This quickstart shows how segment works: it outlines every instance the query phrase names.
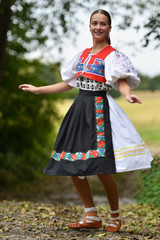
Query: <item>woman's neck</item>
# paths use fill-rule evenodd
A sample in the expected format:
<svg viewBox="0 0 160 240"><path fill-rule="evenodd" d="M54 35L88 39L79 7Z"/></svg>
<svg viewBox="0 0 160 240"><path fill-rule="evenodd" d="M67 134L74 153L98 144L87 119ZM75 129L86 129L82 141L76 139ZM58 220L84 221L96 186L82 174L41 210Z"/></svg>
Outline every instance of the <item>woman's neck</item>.
<svg viewBox="0 0 160 240"><path fill-rule="evenodd" d="M90 51L91 53L96 54L102 50L104 48L109 45L106 41L105 42L101 43L103 42L93 42L93 46L91 50Z"/></svg>

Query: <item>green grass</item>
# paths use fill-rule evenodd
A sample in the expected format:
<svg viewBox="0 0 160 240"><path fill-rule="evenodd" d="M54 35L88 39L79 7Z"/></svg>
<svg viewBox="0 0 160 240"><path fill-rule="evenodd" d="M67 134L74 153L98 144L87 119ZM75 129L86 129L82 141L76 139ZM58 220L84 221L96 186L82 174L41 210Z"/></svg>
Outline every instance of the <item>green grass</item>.
<svg viewBox="0 0 160 240"><path fill-rule="evenodd" d="M158 146L160 143L160 126L159 128L157 127L148 126L148 127L146 126L145 128L141 128L137 127L137 129L140 135L144 138L147 143L148 141L148 144L152 145L152 144L158 147L160 147L160 146Z"/></svg>

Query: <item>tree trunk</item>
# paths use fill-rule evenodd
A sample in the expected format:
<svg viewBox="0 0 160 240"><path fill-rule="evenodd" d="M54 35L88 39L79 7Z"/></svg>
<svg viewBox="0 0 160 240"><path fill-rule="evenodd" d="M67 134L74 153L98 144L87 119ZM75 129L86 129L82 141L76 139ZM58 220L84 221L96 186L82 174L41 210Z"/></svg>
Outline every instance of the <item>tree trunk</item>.
<svg viewBox="0 0 160 240"><path fill-rule="evenodd" d="M14 0L1 0L0 3L0 86L2 85L2 81L3 73L4 66L6 53L7 39L7 33L9 29L9 26L11 18L11 7L14 2Z"/></svg>

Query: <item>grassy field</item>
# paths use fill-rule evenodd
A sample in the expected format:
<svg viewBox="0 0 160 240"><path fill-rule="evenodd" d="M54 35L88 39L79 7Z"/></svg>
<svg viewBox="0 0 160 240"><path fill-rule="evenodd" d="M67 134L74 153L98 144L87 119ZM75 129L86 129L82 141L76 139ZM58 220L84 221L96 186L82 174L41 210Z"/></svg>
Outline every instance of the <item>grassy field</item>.
<svg viewBox="0 0 160 240"><path fill-rule="evenodd" d="M160 91L153 91L155 92L147 91L134 91L133 94L135 94L139 96L142 102L142 104L130 104L122 97L116 99L116 101L122 108L126 113L140 134L141 136L149 147L152 153L152 154L156 154L160 153ZM60 113L63 117L71 105L73 101L74 100L65 100L62 102L58 102L57 104L60 110Z"/></svg>

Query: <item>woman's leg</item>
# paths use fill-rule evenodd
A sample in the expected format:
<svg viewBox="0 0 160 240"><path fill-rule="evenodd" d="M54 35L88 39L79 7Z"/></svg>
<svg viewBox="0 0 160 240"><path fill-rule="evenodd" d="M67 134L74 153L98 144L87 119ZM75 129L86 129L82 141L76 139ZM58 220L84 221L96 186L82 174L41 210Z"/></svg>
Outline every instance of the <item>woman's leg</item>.
<svg viewBox="0 0 160 240"><path fill-rule="evenodd" d="M104 187L108 200L110 207L111 210L113 211L118 209L119 208L118 193L117 186L116 182L114 178L111 174L99 174L98 176L102 183Z"/></svg>
<svg viewBox="0 0 160 240"><path fill-rule="evenodd" d="M116 182L114 178L111 174L100 174L98 176L102 183L104 187L108 200L110 207L110 212L111 216L110 219L110 223L108 227L104 229L107 231L115 232L119 231L120 227L121 227L121 223L119 215L119 209L118 192Z"/></svg>
<svg viewBox="0 0 160 240"><path fill-rule="evenodd" d="M72 179L75 187L85 207L86 219L83 221L72 223L71 222L68 226L71 228L101 228L102 226L102 225L101 221L97 214L97 210L94 205L93 199L91 193L89 184L86 177L83 179L78 178L80 177L74 176L73 175Z"/></svg>
<svg viewBox="0 0 160 240"><path fill-rule="evenodd" d="M76 176L72 176L72 180L77 191L85 207L86 208L90 208L95 206L93 200L91 193L90 188L88 181L86 177L84 179L80 179L80 178Z"/></svg>
<svg viewBox="0 0 160 240"><path fill-rule="evenodd" d="M118 192L116 182L112 175L110 174L99 174L98 176L102 183L105 189L105 190L111 210L114 211L118 209L119 208L118 197ZM90 191L90 187L88 181L86 177L83 179L78 178L77 176L73 176L72 179L75 187L86 209L87 208L94 207L94 204L92 196Z"/></svg>

